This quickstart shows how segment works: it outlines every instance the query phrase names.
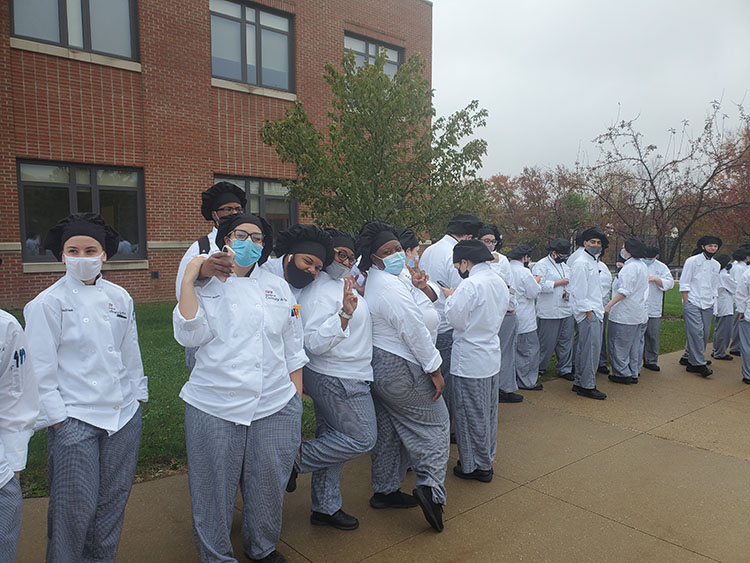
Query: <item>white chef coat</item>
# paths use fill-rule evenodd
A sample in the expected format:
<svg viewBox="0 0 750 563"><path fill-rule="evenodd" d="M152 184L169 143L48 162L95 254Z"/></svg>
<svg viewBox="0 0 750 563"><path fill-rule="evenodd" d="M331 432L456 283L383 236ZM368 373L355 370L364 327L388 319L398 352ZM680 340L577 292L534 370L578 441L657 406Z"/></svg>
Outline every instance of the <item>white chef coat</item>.
<svg viewBox="0 0 750 563"><path fill-rule="evenodd" d="M206 413L238 424L249 425L254 421L271 415L281 410L296 393L296 389L290 378L290 373L303 367L308 361L303 348L303 333L300 319L293 314L296 302L284 280L259 267L254 267L249 277L238 277L234 274L223 283L214 276L204 283L196 283L199 309L194 319L186 320L180 313L177 305L173 312L174 338L185 347L200 347L196 353L196 363L188 381L182 388L180 396L185 402Z"/></svg>
<svg viewBox="0 0 750 563"><path fill-rule="evenodd" d="M0 309L0 489L14 477L14 472L22 470L26 467L28 442L33 433L33 428L39 412L39 403L38 390L31 361L27 354L26 340L22 329L15 317Z"/></svg>
<svg viewBox="0 0 750 563"><path fill-rule="evenodd" d="M712 258L708 260L702 252L686 260L679 280L679 292L688 292L688 301L700 309L712 308L718 293L720 264Z"/></svg>
<svg viewBox="0 0 750 563"><path fill-rule="evenodd" d="M736 288L735 301L738 313L743 313L744 315L743 322L750 322L750 268L745 268L744 272Z"/></svg>
<svg viewBox="0 0 750 563"><path fill-rule="evenodd" d="M300 295L304 288L297 288L288 283L285 278L284 273L283 261L287 255L280 257L270 258L260 267L268 272L273 274L282 279L287 284L295 299L298 300Z"/></svg>
<svg viewBox="0 0 750 563"><path fill-rule="evenodd" d="M599 320L603 320L604 311L602 281L600 274L600 262L587 252L583 252L571 268L569 288L571 306L576 322L580 322L585 318L588 311L592 311Z"/></svg>
<svg viewBox="0 0 750 563"><path fill-rule="evenodd" d="M721 269L719 275L719 285L717 297L714 308L714 313L717 317L724 316L733 315L733 303L734 297L737 287L736 281L732 278L731 273L725 269Z"/></svg>
<svg viewBox="0 0 750 563"><path fill-rule="evenodd" d="M301 308L301 318L304 329L304 341L306 354L309 359L308 367L316 372L333 377L372 381L372 324L366 299L358 295L357 306L345 330L341 329L341 318L339 314L343 305L344 280L335 280L323 270L312 283L301 291L299 301Z"/></svg>
<svg viewBox="0 0 750 563"><path fill-rule="evenodd" d="M661 318L663 310L663 293L674 287L674 279L668 267L657 259L652 264L647 267L648 275L660 278L662 282L662 288L653 282L648 282L648 297L647 306L649 318Z"/></svg>
<svg viewBox="0 0 750 563"><path fill-rule="evenodd" d="M579 246L568 258L566 264L572 269L573 264L580 258L582 257L585 250L584 246Z"/></svg>
<svg viewBox="0 0 750 563"><path fill-rule="evenodd" d="M430 373L438 369L442 362L441 356L435 347L431 336L423 320L423 315L416 303L409 286L402 277L391 274L372 266L368 271L367 282L365 286L365 297L369 304L373 327L373 346L377 347L421 366L425 372Z"/></svg>
<svg viewBox="0 0 750 563"><path fill-rule="evenodd" d="M534 278L529 268L524 267L523 263L518 260L511 260L510 263L512 273L514 277L514 281L513 285L517 302L516 310L517 324L517 334L523 334L528 333L536 330L537 326L536 319L536 312L534 300L539 295L541 288Z"/></svg>
<svg viewBox="0 0 750 563"><path fill-rule="evenodd" d="M457 288L462 281L457 271L453 266L453 247L459 242L450 235L446 234L442 239L425 249L420 259L419 267L426 272L430 280L436 283L441 282L448 288ZM438 332L442 334L450 330L450 326L446 320L444 312L445 302L445 296L440 290L437 301L433 303L440 317Z"/></svg>
<svg viewBox="0 0 750 563"><path fill-rule="evenodd" d="M744 274L748 267L745 261L737 261L735 260L732 264L732 268L730 272L732 278L738 286L741 281ZM734 302L736 306L736 293L734 298Z"/></svg>
<svg viewBox="0 0 750 563"><path fill-rule="evenodd" d="M609 321L627 325L639 325L648 322L648 314L646 306L649 285L647 268L641 259L630 257L624 264L613 285L613 296L619 293L626 297L612 306L609 315Z"/></svg>
<svg viewBox="0 0 750 563"><path fill-rule="evenodd" d="M36 428L48 427L71 417L105 430L111 435L127 424L138 409L138 401L148 401L147 379L144 374L139 346L132 298L123 288L99 277L93 285L86 285L67 274L26 305L24 311L27 341L39 387L40 413Z"/></svg>
<svg viewBox="0 0 750 563"><path fill-rule="evenodd" d="M458 376L472 378L482 378L494 376L498 372L501 359L500 343L498 334L505 315L510 294L506 285L485 261L473 266L468 276L450 297L446 299L445 310L446 318L454 330L450 374Z"/></svg>
<svg viewBox="0 0 750 563"><path fill-rule="evenodd" d="M409 287L415 301L422 312L424 323L430 333L433 343L436 343L440 319L434 304L424 292L413 285L411 275L407 268L404 267L400 275L405 281ZM428 284L438 297L442 292L439 286L433 282L428 280Z"/></svg>
<svg viewBox="0 0 750 563"><path fill-rule="evenodd" d="M602 294L602 307L606 306L610 300L610 298L613 280L613 276L609 268L605 263L598 261L599 278Z"/></svg>
<svg viewBox="0 0 750 563"><path fill-rule="evenodd" d="M175 283L176 285L176 298L179 300L181 285L187 266L194 257L199 255L200 251L198 241L195 241L186 251L181 260L179 265ZM217 229L215 225L211 232L207 235L209 243L209 255L220 251L215 242L217 234Z"/></svg>
<svg viewBox="0 0 750 563"><path fill-rule="evenodd" d="M554 287L554 283L559 280L570 277L570 267L565 263L556 263L551 257L547 256L535 264L532 270L533 275L542 277L540 283L541 291L538 296L536 304L537 316L542 319L562 319L572 315L572 310L570 306L567 286ZM563 298L565 294L567 298Z"/></svg>
<svg viewBox="0 0 750 563"><path fill-rule="evenodd" d="M507 312L512 312L516 310L517 302L515 295L515 290L513 289L513 275L511 271L510 264L506 256L497 252L492 252L493 256L498 258L498 262L489 262L490 267L504 280L510 292L510 297Z"/></svg>

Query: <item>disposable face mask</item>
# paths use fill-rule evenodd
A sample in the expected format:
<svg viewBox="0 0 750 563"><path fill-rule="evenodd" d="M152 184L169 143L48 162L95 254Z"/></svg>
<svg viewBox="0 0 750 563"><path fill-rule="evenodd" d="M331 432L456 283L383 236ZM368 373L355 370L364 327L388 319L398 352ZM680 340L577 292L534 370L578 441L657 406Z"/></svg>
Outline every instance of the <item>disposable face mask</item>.
<svg viewBox="0 0 750 563"><path fill-rule="evenodd" d="M239 240L235 239L232 243L232 249L235 253L234 259L238 266L243 267L248 267L257 262L262 255L263 247L249 240Z"/></svg>
<svg viewBox="0 0 750 563"><path fill-rule="evenodd" d="M104 252L100 255L95 257L79 257L65 256L66 271L73 278L83 282L96 278L100 274L102 266L102 259Z"/></svg>
<svg viewBox="0 0 750 563"><path fill-rule="evenodd" d="M654 259L649 259L651 260L646 259L642 259L643 263L647 265L647 266L651 266L655 261Z"/></svg>
<svg viewBox="0 0 750 563"><path fill-rule="evenodd" d="M400 274L404 267L406 262L405 253L402 251L393 254L387 257L382 259L384 266L384 270L389 273L396 275Z"/></svg>
<svg viewBox="0 0 750 563"><path fill-rule="evenodd" d="M325 270L332 278L336 280L341 280L352 273L352 269L334 260L330 265L325 268Z"/></svg>
<svg viewBox="0 0 750 563"><path fill-rule="evenodd" d="M709 252L706 250L703 251L703 252L707 259L711 259L715 254L715 252Z"/></svg>
<svg viewBox="0 0 750 563"><path fill-rule="evenodd" d="M314 275L304 270L297 268L294 262L294 257L292 256L289 261L286 272L287 276L287 280L294 288L300 289L310 284L315 279Z"/></svg>
<svg viewBox="0 0 750 563"><path fill-rule="evenodd" d="M568 258L568 256L559 256L554 259L554 261L558 264L560 264L566 262Z"/></svg>
<svg viewBox="0 0 750 563"><path fill-rule="evenodd" d="M601 252L601 247L599 246L589 246L584 249L589 253L589 254L595 257L597 257Z"/></svg>
<svg viewBox="0 0 750 563"><path fill-rule="evenodd" d="M461 271L459 268L458 272L459 276L463 279L467 279L469 276L470 272L468 269L464 271Z"/></svg>

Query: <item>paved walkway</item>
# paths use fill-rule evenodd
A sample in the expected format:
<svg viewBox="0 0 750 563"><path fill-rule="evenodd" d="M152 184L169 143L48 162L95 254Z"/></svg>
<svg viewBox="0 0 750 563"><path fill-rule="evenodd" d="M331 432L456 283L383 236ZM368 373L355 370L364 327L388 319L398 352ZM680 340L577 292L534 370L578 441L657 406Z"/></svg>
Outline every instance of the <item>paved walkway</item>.
<svg viewBox="0 0 750 563"><path fill-rule="evenodd" d="M638 386L614 385L599 375L598 387L610 395L605 402L576 397L566 380L550 381L542 392L526 392L526 401L517 405L501 405L499 441L494 480L488 484L458 480L450 472L457 458L454 445L447 478L448 504L445 508L445 531L438 535L428 528L419 509L375 511L369 507L369 458L365 456L348 464L343 477L344 509L360 518L361 528L351 533L309 525L309 475L300 476L298 491L286 497L282 541L278 546L291 562L400 561L648 562L750 561L750 538L747 525L750 502L750 387L741 383L739 361L714 362L714 375L707 381L677 366L679 352L661 357L662 372L644 371ZM128 505L118 562L186 562L198 560L192 542L189 496L186 475L135 485ZM19 561L43 561L47 499L26 500ZM243 560L236 518L233 533L236 554ZM403 489L410 491L414 482L411 474Z"/></svg>

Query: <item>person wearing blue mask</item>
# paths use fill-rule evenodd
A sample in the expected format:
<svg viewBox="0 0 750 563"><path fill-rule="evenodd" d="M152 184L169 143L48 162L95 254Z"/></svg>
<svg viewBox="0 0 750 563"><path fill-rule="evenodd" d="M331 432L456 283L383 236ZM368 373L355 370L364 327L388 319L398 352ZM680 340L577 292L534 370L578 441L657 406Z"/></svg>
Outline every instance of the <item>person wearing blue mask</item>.
<svg viewBox="0 0 750 563"><path fill-rule="evenodd" d="M429 279L426 273L419 267L420 259L418 251L419 243L415 233L411 229L405 228L397 231L399 239L406 256L406 267L402 269L400 276L410 285L410 289L417 303L423 314L423 320L431 335L434 343L436 343L440 319L434 304L437 300L440 293L440 287Z"/></svg>
<svg viewBox="0 0 750 563"><path fill-rule="evenodd" d="M373 496L369 503L376 508L409 508L419 504L429 525L438 532L443 530L442 507L446 501L445 476L450 447L450 427L448 411L442 395L444 384L441 368L442 359L423 320L423 314L415 301L409 285L400 275L407 261L394 226L382 221L370 221L363 226L357 238L357 251L361 256L359 268L369 273L364 293L371 312L373 335L373 376L372 391L377 423L377 441L371 453ZM409 466L416 474L416 487L411 496L399 491Z"/></svg>
<svg viewBox="0 0 750 563"><path fill-rule="evenodd" d="M201 561L234 561L230 534L238 485L243 497L241 533L245 556L254 561L282 562L287 560L275 549L281 533L283 495L301 442L302 390L302 369L308 360L303 348L302 329L295 301L287 282L259 266L269 257L273 243L273 233L270 225L262 218L252 215L234 215L222 219L217 229L216 244L232 259L233 273L224 282L214 276L206 281L197 281L205 256L196 256L187 266L173 320L175 339L184 346L198 346L195 367L179 395L185 402L185 428L194 538Z"/></svg>
<svg viewBox="0 0 750 563"><path fill-rule="evenodd" d="M287 492L294 492L297 474L312 472L311 492L312 510L310 520L313 525L330 526L342 530L355 530L359 524L357 518L343 511L340 478L345 462L370 451L375 443L377 432L374 408L370 390L372 379L372 325L367 302L356 295L351 267L356 263L354 237L346 232L331 228L325 230L333 240L334 260L299 295L306 353L310 362L303 368L303 381L306 392L313 400L316 419L316 437L302 443L300 454L287 487Z"/></svg>
<svg viewBox="0 0 750 563"><path fill-rule="evenodd" d="M660 335L663 307L664 293L674 287L674 279L667 265L657 259L660 250L655 246L647 246L643 260L647 267L648 277L648 296L647 301L648 321L644 339L643 367L652 371L660 371L658 360L660 341Z"/></svg>

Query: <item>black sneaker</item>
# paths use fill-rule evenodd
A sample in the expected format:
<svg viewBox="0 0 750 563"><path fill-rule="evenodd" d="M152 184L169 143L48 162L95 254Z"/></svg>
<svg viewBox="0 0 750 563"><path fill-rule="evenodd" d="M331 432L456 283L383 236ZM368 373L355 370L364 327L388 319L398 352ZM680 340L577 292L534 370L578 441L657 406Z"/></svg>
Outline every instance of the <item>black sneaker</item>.
<svg viewBox="0 0 750 563"><path fill-rule="evenodd" d="M297 487L297 482L296 484L297 477L299 473L297 469L296 464L294 464L286 487L286 492L291 493L295 491Z"/></svg>
<svg viewBox="0 0 750 563"><path fill-rule="evenodd" d="M595 388L591 389L579 388L577 394L581 396L593 399L602 400L606 399L607 395Z"/></svg>
<svg viewBox="0 0 750 563"><path fill-rule="evenodd" d="M597 372L603 374L608 375L610 372L609 368L605 365L601 366L600 365L597 369Z"/></svg>
<svg viewBox="0 0 750 563"><path fill-rule="evenodd" d="M344 512L344 511L340 509L334 513L330 515L314 511L311 512L310 520L311 524L321 526L331 526L340 530L354 530L358 528L359 524L357 518Z"/></svg>
<svg viewBox="0 0 750 563"><path fill-rule="evenodd" d="M659 370L660 372L660 367L656 364L643 364L643 367L652 371L658 372Z"/></svg>
<svg viewBox="0 0 750 563"><path fill-rule="evenodd" d="M739 351L730 351L730 353L732 356L736 356L740 357L741 356L741 352Z"/></svg>
<svg viewBox="0 0 750 563"><path fill-rule="evenodd" d="M750 379L742 378L742 382L746 384L750 384Z"/></svg>
<svg viewBox="0 0 750 563"><path fill-rule="evenodd" d="M632 382L630 377L626 377L613 375L609 375L608 378L611 381L615 383L628 385Z"/></svg>
<svg viewBox="0 0 750 563"><path fill-rule="evenodd" d="M680 365L687 366L689 365L688 358L684 356L680 358L679 363Z"/></svg>
<svg viewBox="0 0 750 563"><path fill-rule="evenodd" d="M719 356L714 356L713 355L714 359L726 361L733 361L734 357L728 354L727 355Z"/></svg>
<svg viewBox="0 0 750 563"><path fill-rule="evenodd" d="M381 493L375 493L369 500L370 506L376 509L397 508L412 508L417 506L418 504L417 500L412 496L398 490L387 494Z"/></svg>
<svg viewBox="0 0 750 563"><path fill-rule="evenodd" d="M521 403L524 399L522 395L512 392L505 392L501 390L499 392L499 396L498 403Z"/></svg>
<svg viewBox="0 0 750 563"><path fill-rule="evenodd" d="M710 369L705 365L695 366L689 363L686 369L687 372L696 373L704 377L708 377L714 372Z"/></svg>
<svg viewBox="0 0 750 563"><path fill-rule="evenodd" d="M639 377L630 377L630 384L638 384L639 382Z"/></svg>
<svg viewBox="0 0 750 563"><path fill-rule="evenodd" d="M460 461L454 466L453 471L454 475L461 479L470 480L475 480L486 483L492 481L494 472L492 468L488 470L476 469L474 471L467 473L462 471Z"/></svg>
<svg viewBox="0 0 750 563"><path fill-rule="evenodd" d="M246 551L244 554L250 561L262 563L287 563L287 559L279 552L276 549L266 556L260 559L253 559Z"/></svg>
<svg viewBox="0 0 750 563"><path fill-rule="evenodd" d="M432 501L432 489L427 486L419 486L413 490L414 497L421 507L425 517L431 527L438 532L442 532L444 528L442 518L443 506Z"/></svg>
<svg viewBox="0 0 750 563"><path fill-rule="evenodd" d="M572 391L577 393L582 389L579 385L573 384L572 388L571 389Z"/></svg>
<svg viewBox="0 0 750 563"><path fill-rule="evenodd" d="M521 390L543 390L543 385L542 383L538 383L531 387L520 387Z"/></svg>
<svg viewBox="0 0 750 563"><path fill-rule="evenodd" d="M558 371L558 377L569 381L574 381L574 374L572 373L559 373Z"/></svg>

